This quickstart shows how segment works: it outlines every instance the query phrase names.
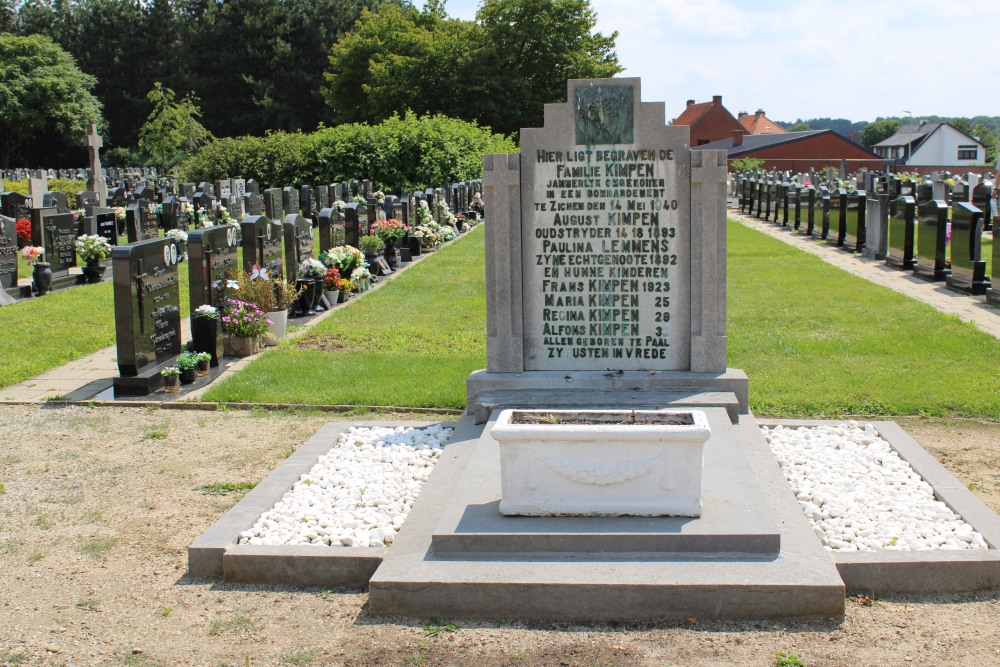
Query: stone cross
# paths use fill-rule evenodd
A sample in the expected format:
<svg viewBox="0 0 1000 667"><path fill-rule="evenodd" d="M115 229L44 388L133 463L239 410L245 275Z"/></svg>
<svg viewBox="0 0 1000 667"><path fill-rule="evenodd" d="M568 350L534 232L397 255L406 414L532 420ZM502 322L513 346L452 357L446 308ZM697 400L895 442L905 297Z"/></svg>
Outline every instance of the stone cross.
<svg viewBox="0 0 1000 667"><path fill-rule="evenodd" d="M107 184L102 172L102 168L99 154L100 148L104 146L102 138L97 132L96 125L91 122L85 142L88 149L89 157L89 167L90 173L87 182L87 186L88 190L98 193L99 202L103 206L107 199L108 191Z"/></svg>

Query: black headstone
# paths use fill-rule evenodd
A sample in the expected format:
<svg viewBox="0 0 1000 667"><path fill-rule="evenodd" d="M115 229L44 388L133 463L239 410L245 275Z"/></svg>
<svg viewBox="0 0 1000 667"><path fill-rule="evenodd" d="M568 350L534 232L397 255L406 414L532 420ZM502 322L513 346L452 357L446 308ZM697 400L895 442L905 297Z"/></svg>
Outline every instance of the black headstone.
<svg viewBox="0 0 1000 667"><path fill-rule="evenodd" d="M89 191L81 191L76 194L77 203L75 208L85 210L91 207L103 207L104 203L100 201L100 197L97 192Z"/></svg>
<svg viewBox="0 0 1000 667"><path fill-rule="evenodd" d="M235 277L239 269L238 262L238 229L232 225L218 225L193 231L189 234L188 244L190 312L193 313L199 306L207 304L220 308L224 305L226 280Z"/></svg>
<svg viewBox="0 0 1000 667"><path fill-rule="evenodd" d="M155 210L156 206L152 200L141 199L128 206L126 213L126 231L129 244L150 239L159 237L158 218Z"/></svg>
<svg viewBox="0 0 1000 667"><path fill-rule="evenodd" d="M72 210L70 205L68 196L64 193L59 191L47 192L43 194L42 201L42 207L46 208L51 207L55 208L57 212L61 214L68 213Z"/></svg>
<svg viewBox="0 0 1000 667"><path fill-rule="evenodd" d="M321 209L318 219L319 247L321 253L333 247L346 244L344 217L339 211L331 207Z"/></svg>
<svg viewBox="0 0 1000 667"><path fill-rule="evenodd" d="M986 263L981 256L981 243L984 212L966 201L955 201L952 205L951 238L951 275L946 277L947 287L979 295L985 294L991 284L986 275Z"/></svg>
<svg viewBox="0 0 1000 667"><path fill-rule="evenodd" d="M284 218L284 213L282 191L277 188L266 189L263 195L264 215L273 220L280 220Z"/></svg>
<svg viewBox="0 0 1000 667"><path fill-rule="evenodd" d="M113 246L118 246L118 231L115 211L101 208L99 209L94 209L92 213L93 227L92 233L102 236Z"/></svg>
<svg viewBox="0 0 1000 667"><path fill-rule="evenodd" d="M888 223L887 253L885 260L887 264L906 270L912 270L914 263L914 239L916 211L915 198L910 196L900 196L891 202Z"/></svg>
<svg viewBox="0 0 1000 667"><path fill-rule="evenodd" d="M948 207L944 200L931 200L917 205L916 260L913 270L915 274L926 279L937 281L944 281L949 272L946 267L947 225Z"/></svg>
<svg viewBox="0 0 1000 667"><path fill-rule="evenodd" d="M109 190L107 201L107 205L110 207L122 207L126 206L126 195L124 187L116 187Z"/></svg>
<svg viewBox="0 0 1000 667"><path fill-rule="evenodd" d="M991 231L993 226L991 200L992 194L992 187L984 182L979 182L972 190L971 203L983 212L983 231Z"/></svg>
<svg viewBox="0 0 1000 667"><path fill-rule="evenodd" d="M282 202L284 215L298 215L300 212L299 192L293 187L285 187L282 191Z"/></svg>
<svg viewBox="0 0 1000 667"><path fill-rule="evenodd" d="M344 213L345 237L346 245L357 248L359 243L360 238L368 233L368 217L367 206L354 203L350 203L346 205Z"/></svg>
<svg viewBox="0 0 1000 667"><path fill-rule="evenodd" d="M252 193L248 193L243 196L244 207L246 216L259 216L263 214L264 210L264 201L260 194Z"/></svg>
<svg viewBox="0 0 1000 667"><path fill-rule="evenodd" d="M112 251L117 354L117 362L122 379L149 374L145 382L115 381L115 394L149 394L163 384L155 370L172 360L180 353L181 341L177 247L171 239L157 238L117 247Z"/></svg>
<svg viewBox="0 0 1000 667"><path fill-rule="evenodd" d="M249 216L241 222L243 261L243 270L249 272L254 264L267 269L272 278L283 276L282 237L282 225L269 219L265 216Z"/></svg>
<svg viewBox="0 0 1000 667"><path fill-rule="evenodd" d="M300 206L302 216L311 220L317 212L315 197L315 191L313 187L309 185L303 185L300 189Z"/></svg>
<svg viewBox="0 0 1000 667"><path fill-rule="evenodd" d="M865 190L855 190L847 194L846 200L845 221L846 219L844 250L860 253L864 249L867 231L866 217L867 195Z"/></svg>
<svg viewBox="0 0 1000 667"><path fill-rule="evenodd" d="M178 229L186 232L189 228L190 224L190 215L185 209L184 203L177 197L169 194L162 202L162 212L161 216L164 230Z"/></svg>
<svg viewBox="0 0 1000 667"><path fill-rule="evenodd" d="M260 185L256 180L252 179L248 179L246 182L246 193L260 195Z"/></svg>
<svg viewBox="0 0 1000 667"><path fill-rule="evenodd" d="M18 248L16 232L16 219L0 215L0 290L11 288L17 286L18 276Z"/></svg>
<svg viewBox="0 0 1000 667"><path fill-rule="evenodd" d="M314 247L313 242L313 230L311 221L301 215L291 214L285 217L282 225L284 242L286 275L288 280L291 281L297 278L299 266L304 260L313 256Z"/></svg>
<svg viewBox="0 0 1000 667"><path fill-rule="evenodd" d="M330 206L330 190L328 186L318 186L316 189L316 206L317 210L321 210Z"/></svg>
<svg viewBox="0 0 1000 667"><path fill-rule="evenodd" d="M29 204L30 198L20 193L14 192L7 192L0 196L0 214L15 219L31 219L30 208Z"/></svg>

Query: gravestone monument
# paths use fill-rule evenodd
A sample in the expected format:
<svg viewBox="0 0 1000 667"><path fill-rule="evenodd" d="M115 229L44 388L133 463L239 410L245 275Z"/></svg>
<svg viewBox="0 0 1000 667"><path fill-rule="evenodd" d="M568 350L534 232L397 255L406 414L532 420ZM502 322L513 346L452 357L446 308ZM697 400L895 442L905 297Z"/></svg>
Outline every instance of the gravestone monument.
<svg viewBox="0 0 1000 667"><path fill-rule="evenodd" d="M152 200L140 199L127 207L126 212L126 231L129 244L150 239L159 237L159 222L155 204Z"/></svg>
<svg viewBox="0 0 1000 667"><path fill-rule="evenodd" d="M243 270L249 273L254 265L267 269L272 278L284 276L282 257L282 223L274 222L265 216L249 216L240 223L242 237L241 241L243 254Z"/></svg>
<svg viewBox="0 0 1000 667"><path fill-rule="evenodd" d="M282 225L284 242L286 275L289 282L297 278L300 264L306 259L312 257L314 248L313 239L313 228L310 220L298 214L291 214L286 216Z"/></svg>
<svg viewBox="0 0 1000 667"><path fill-rule="evenodd" d="M430 477L418 507L421 521L402 533L369 581L369 602L372 615L403 614L426 617L637 618L684 617L682 609L717 617L844 613L844 584L792 497L746 404L747 376L726 364L726 152L690 150L690 128L665 124L665 104L642 102L639 79L568 80L566 103L545 105L543 128L522 128L520 154L484 156L483 184L490 220L486 228L487 368L469 375L462 446L443 474ZM538 490L557 478L577 485L574 499L603 497L633 479L644 478L657 493L691 480L676 470L677 456L666 452L646 458L625 454L618 434L595 432L610 423L584 409L617 420L640 408L668 408L711 425L704 451L704 510L699 517L645 516L626 508L612 516L565 516L543 511L532 517L508 516L503 507L512 485ZM504 468L499 422L530 409L567 411L580 422L559 427L587 430L592 436L575 453L549 454L529 435L518 454L526 465L524 475L512 480Z"/></svg>
<svg viewBox="0 0 1000 667"><path fill-rule="evenodd" d="M984 295L992 285L986 274L986 263L981 256L981 245L983 221L983 212L975 206L962 199L955 201L952 205L951 236L950 240L951 250L951 274L946 277L946 283L949 288L978 295ZM961 190L964 197L969 190ZM955 193L961 192L956 186Z"/></svg>
<svg viewBox="0 0 1000 667"><path fill-rule="evenodd" d="M237 228L232 225L217 225L211 227L195 230L190 233L188 240L190 312L194 312L200 306L206 304L220 308L224 305L226 278L234 278L239 269L237 252L238 248Z"/></svg>
<svg viewBox="0 0 1000 667"><path fill-rule="evenodd" d="M18 279L18 248L16 232L16 219L0 215L0 290L10 289L16 287Z"/></svg>
<svg viewBox="0 0 1000 667"><path fill-rule="evenodd" d="M120 376L113 380L115 396L146 396L162 387L163 379L159 370L173 363L181 348L181 339L177 247L171 239L157 238L116 247L112 251L117 357Z"/></svg>
<svg viewBox="0 0 1000 667"><path fill-rule="evenodd" d="M320 211L318 219L319 247L321 253L333 247L346 244L345 228L343 215L336 209L328 206Z"/></svg>
<svg viewBox="0 0 1000 667"><path fill-rule="evenodd" d="M915 254L914 240L915 236L916 205L915 197L904 195L898 197L891 203L887 227L888 238L886 255L885 260L887 264L908 271L913 269Z"/></svg>
<svg viewBox="0 0 1000 667"><path fill-rule="evenodd" d="M949 273L946 260L948 204L943 200L933 199L917 205L916 244L916 259L913 269L915 275L933 281L943 281Z"/></svg>

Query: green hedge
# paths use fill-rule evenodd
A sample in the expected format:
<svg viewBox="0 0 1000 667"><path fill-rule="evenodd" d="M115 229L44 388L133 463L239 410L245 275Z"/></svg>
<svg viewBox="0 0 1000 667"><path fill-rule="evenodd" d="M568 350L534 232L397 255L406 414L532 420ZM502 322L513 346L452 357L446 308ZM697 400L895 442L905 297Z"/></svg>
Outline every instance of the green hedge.
<svg viewBox="0 0 1000 667"><path fill-rule="evenodd" d="M66 179L50 179L48 182L49 191L57 191L65 193L69 197L70 204L73 205L76 201L76 193L86 190L86 182L82 181ZM11 181L3 178L4 191L17 192L25 195L29 194L28 178L21 181Z"/></svg>
<svg viewBox="0 0 1000 667"><path fill-rule="evenodd" d="M274 133L267 136L219 139L207 145L181 166L182 179L195 182L208 182L227 177L252 178L267 186L322 184L354 179L369 179L379 186L393 192L442 183L446 177L458 180L481 178L482 154L518 152L512 138L497 134L477 124L440 115L420 117L408 111L404 117L394 116L377 125L347 124L331 128L323 128L311 134Z"/></svg>

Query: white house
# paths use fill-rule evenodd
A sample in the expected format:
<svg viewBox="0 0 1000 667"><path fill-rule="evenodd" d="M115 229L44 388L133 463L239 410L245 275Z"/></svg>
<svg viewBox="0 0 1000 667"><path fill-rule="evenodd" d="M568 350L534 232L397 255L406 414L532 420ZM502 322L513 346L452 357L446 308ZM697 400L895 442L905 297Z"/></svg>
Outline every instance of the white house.
<svg viewBox="0 0 1000 667"><path fill-rule="evenodd" d="M924 120L917 125L904 125L892 136L874 146L874 151L883 158L897 161L899 165L914 166L928 166L957 167L979 165L985 164L986 147L979 140L959 130L947 123L931 123Z"/></svg>

